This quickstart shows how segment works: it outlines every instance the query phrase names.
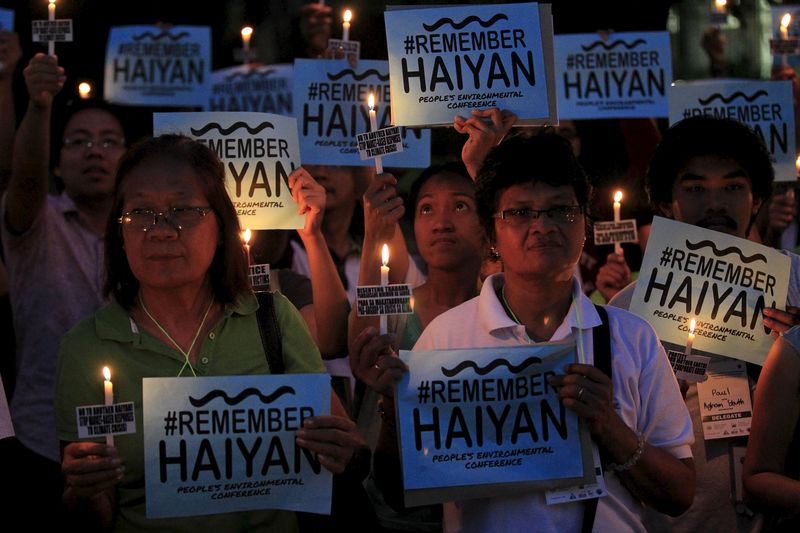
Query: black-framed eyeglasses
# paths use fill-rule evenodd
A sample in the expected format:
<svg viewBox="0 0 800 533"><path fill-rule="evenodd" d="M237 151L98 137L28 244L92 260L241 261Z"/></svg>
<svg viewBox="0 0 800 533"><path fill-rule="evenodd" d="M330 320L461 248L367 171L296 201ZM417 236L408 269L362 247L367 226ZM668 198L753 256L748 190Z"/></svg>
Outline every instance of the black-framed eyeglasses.
<svg viewBox="0 0 800 533"><path fill-rule="evenodd" d="M122 214L118 219L118 223L125 227L144 232L148 231L158 224L159 220L163 219L169 226L176 230L181 230L190 228L200 223L207 214L212 211L211 207L178 206L180 207L172 207L166 212L158 212L146 209L135 209Z"/></svg>
<svg viewBox="0 0 800 533"><path fill-rule="evenodd" d="M545 215L549 219L561 223L573 223L583 211L582 207L578 205L558 205L545 209L535 209L528 207L518 207L506 209L494 214L494 218L499 218L514 226L519 226L528 224L532 221L538 219L541 215Z"/></svg>
<svg viewBox="0 0 800 533"><path fill-rule="evenodd" d="M104 150L111 150L124 148L126 142L122 138L115 136L104 137L97 140L87 136L66 137L63 141L63 147L68 150L76 150L81 149L85 150L97 146Z"/></svg>

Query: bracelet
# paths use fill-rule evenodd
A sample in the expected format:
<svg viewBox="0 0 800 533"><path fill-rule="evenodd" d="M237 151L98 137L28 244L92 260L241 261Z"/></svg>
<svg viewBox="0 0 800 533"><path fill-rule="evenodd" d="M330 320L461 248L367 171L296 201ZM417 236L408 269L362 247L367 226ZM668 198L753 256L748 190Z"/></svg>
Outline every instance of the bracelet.
<svg viewBox="0 0 800 533"><path fill-rule="evenodd" d="M637 464L643 453L645 445L645 439L641 433L637 433L638 443L636 449L625 463L621 464L613 463L607 463L606 466L609 469L618 473L629 470Z"/></svg>

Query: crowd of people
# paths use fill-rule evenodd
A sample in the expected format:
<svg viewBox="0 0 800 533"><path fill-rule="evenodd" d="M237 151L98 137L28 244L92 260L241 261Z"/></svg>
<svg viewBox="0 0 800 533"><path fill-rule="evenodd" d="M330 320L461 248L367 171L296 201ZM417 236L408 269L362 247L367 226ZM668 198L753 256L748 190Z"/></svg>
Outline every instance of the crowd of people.
<svg viewBox="0 0 800 533"><path fill-rule="evenodd" d="M631 197L629 214L639 224L639 242L625 245L623 254L592 242L591 222L608 219L612 184L586 171L587 124L564 120L557 127L519 128L514 114L497 108L476 110L452 123L462 140L455 159L437 162L417 175L404 178L400 169L378 174L368 167L309 165L293 170L288 182L305 226L298 231L262 231L252 244L252 258L271 264L272 292L267 300L252 291L237 213L225 189L225 170L217 155L205 145L179 134L133 139L117 109L97 100L77 100L63 108L54 104L68 77L56 57L36 52L25 64L16 33L0 31L0 236L0 291L5 292L13 321L0 317L15 339L14 356L6 352L1 365L15 436L0 441L4 517L26 514L35 501L37 523L47 528L68 524L99 531L442 531L796 531L800 507L797 424L800 408L800 256L783 249L791 264L787 301L762 313L776 340L762 368L747 364L754 409L751 436L704 440L697 385L677 380L652 324L628 311L654 214L780 249L782 234L796 219L794 183L777 189L771 157L759 136L736 120L693 116L668 127L649 119L622 120L616 125L627 165L620 177ZM331 413L306 418L296 434L297 446L314 454L333 475L333 514L328 518L272 509L156 520L146 516L145 441L141 431L109 443L77 437L76 407L100 403L97 370L109 361L142 420L142 378L331 373ZM408 368L397 352L521 346L560 341L576 342L582 358L548 379L563 406L582 420L601 459L607 496L550 506L540 490L412 507L405 505L394 390ZM380 247L386 242L392 248L391 282L413 286L414 313L389 317L387 333L380 332L378 317L358 316L355 287L380 284ZM300 27L304 55L322 57L332 21L330 7L318 3L302 6ZM23 117L16 119L12 78L18 64L29 96ZM266 342L262 328L265 308L276 325L275 345ZM733 447L747 447L743 465L734 465ZM775 77L794 78L779 68Z"/></svg>

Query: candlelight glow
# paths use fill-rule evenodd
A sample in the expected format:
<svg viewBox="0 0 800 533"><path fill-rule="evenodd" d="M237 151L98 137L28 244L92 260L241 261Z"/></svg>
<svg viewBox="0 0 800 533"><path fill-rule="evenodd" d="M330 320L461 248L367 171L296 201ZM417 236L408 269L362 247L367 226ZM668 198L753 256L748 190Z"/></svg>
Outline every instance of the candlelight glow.
<svg viewBox="0 0 800 533"><path fill-rule="evenodd" d="M622 191L617 190L614 196L614 202L620 202L622 198Z"/></svg>
<svg viewBox="0 0 800 533"><path fill-rule="evenodd" d="M253 32L253 28L249 26L246 26L241 29L241 35L243 39L247 40L251 37Z"/></svg>
<svg viewBox="0 0 800 533"><path fill-rule="evenodd" d="M350 22L352 18L352 13L350 9L346 9L344 12L343 19L344 22Z"/></svg>
<svg viewBox="0 0 800 533"><path fill-rule="evenodd" d="M387 244L383 244L381 255L382 261L382 266L386 266L388 265L389 257L389 249Z"/></svg>
<svg viewBox="0 0 800 533"><path fill-rule="evenodd" d="M694 318L692 318L690 322L690 327L689 327L691 335L692 334L693 334L695 330L696 324L696 319Z"/></svg>
<svg viewBox="0 0 800 533"><path fill-rule="evenodd" d="M800 156L799 154L796 160L796 169L799 174L800 174Z"/></svg>
<svg viewBox="0 0 800 533"><path fill-rule="evenodd" d="M49 6L53 6L54 7L56 3L56 0L49 0Z"/></svg>
<svg viewBox="0 0 800 533"><path fill-rule="evenodd" d="M715 4L718 9L720 9L724 8L727 4L727 0L715 0Z"/></svg>
<svg viewBox="0 0 800 533"><path fill-rule="evenodd" d="M789 26L791 23L791 18L792 18L790 13L785 13L781 19L780 25L782 29L786 30Z"/></svg>
<svg viewBox="0 0 800 533"><path fill-rule="evenodd" d="M91 95L92 89L93 89L91 84L87 82L81 82L78 86L78 90L79 94L82 99L88 99Z"/></svg>
<svg viewBox="0 0 800 533"><path fill-rule="evenodd" d="M104 366L102 371L104 378L106 381L110 381L110 371L108 367L106 366Z"/></svg>
<svg viewBox="0 0 800 533"><path fill-rule="evenodd" d="M242 233L242 239L245 244L249 244L249 242L251 238L251 230L249 229L245 229Z"/></svg>
<svg viewBox="0 0 800 533"><path fill-rule="evenodd" d="M371 92L368 96L368 105L371 111L372 109L373 111L375 101L374 94L372 93Z"/></svg>

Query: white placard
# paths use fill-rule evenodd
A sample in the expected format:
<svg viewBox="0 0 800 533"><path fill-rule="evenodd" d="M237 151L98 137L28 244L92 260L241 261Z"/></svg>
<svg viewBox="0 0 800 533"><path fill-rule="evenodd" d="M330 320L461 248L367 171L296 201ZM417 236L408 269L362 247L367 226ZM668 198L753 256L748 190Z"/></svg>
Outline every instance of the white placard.
<svg viewBox="0 0 800 533"><path fill-rule="evenodd" d="M356 303L358 316L374 316L404 314L413 314L412 299L412 287L407 284L391 284L384 285L358 286Z"/></svg>
<svg viewBox="0 0 800 533"><path fill-rule="evenodd" d="M77 406L76 411L78 434L79 439L95 438L109 435L136 434L136 426L134 406L134 402L123 402L111 405L97 405Z"/></svg>
<svg viewBox="0 0 800 533"><path fill-rule="evenodd" d="M399 127L395 126L394 127L384 128L373 131L358 134L357 139L359 153L362 160L367 159L372 159L399 152L403 150L403 144L401 132Z"/></svg>
<svg viewBox="0 0 800 533"><path fill-rule="evenodd" d="M204 108L205 111L246 111L271 113L289 116L293 115L292 99L293 95L293 64L280 64L264 66L246 65L235 66L211 72L209 96Z"/></svg>
<svg viewBox="0 0 800 533"><path fill-rule="evenodd" d="M634 243L639 242L637 228L635 219L627 219L617 222L611 221L599 222L595 222L593 226L594 232L594 241L595 245L602 245L620 243Z"/></svg>
<svg viewBox="0 0 800 533"><path fill-rule="evenodd" d="M32 41L41 43L46 42L72 42L73 38L72 19L60 19L51 21L47 20L36 20L32 21Z"/></svg>

